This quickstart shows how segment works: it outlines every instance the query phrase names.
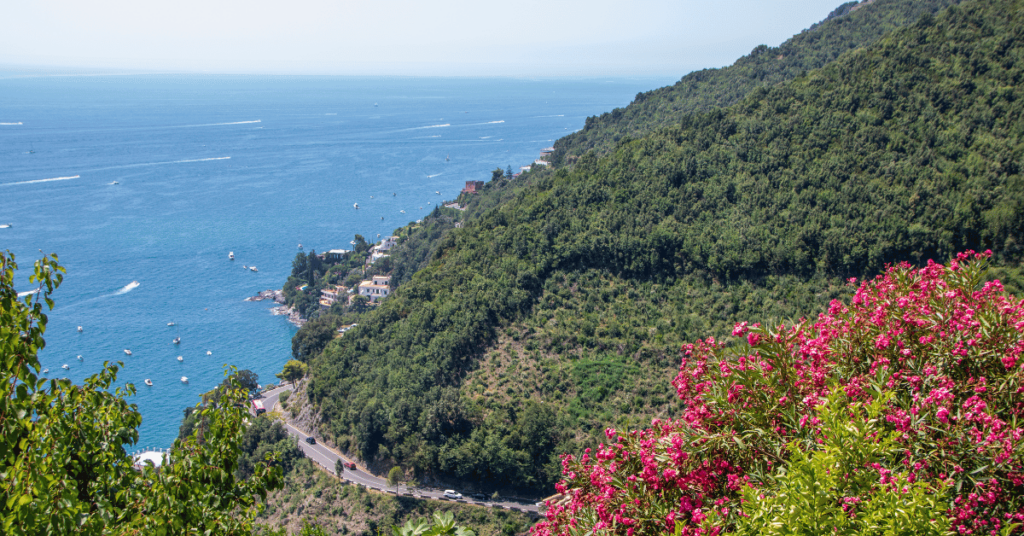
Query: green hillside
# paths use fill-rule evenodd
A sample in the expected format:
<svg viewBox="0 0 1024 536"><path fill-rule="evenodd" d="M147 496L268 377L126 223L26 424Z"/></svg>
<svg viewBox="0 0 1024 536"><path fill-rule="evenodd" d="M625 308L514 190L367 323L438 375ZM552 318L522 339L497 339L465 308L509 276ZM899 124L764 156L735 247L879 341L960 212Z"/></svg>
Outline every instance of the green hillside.
<svg viewBox="0 0 1024 536"><path fill-rule="evenodd" d="M824 66L846 52L873 43L890 31L917 21L922 16L934 13L960 0L871 0L864 2L849 1L832 12L826 20L795 36L777 47L759 46L729 67L696 71L687 75L674 85L639 94L631 105L588 119L583 130L557 140L552 161L557 165L570 164L591 149L601 157L610 152L623 137L644 135L654 129L676 123L683 115L733 105L757 88L772 87Z"/></svg>
<svg viewBox="0 0 1024 536"><path fill-rule="evenodd" d="M640 425L659 415L674 415L678 404L667 381L678 366L678 347L698 336L727 336L733 322L797 319L847 291L846 278L877 274L892 260L944 259L965 248L993 250L1011 289L1022 259L1024 186L1020 175L1023 123L1024 2L975 0L950 8L783 85L757 88L733 107L685 116L676 124L635 139L622 139L607 156L584 155L572 167L538 177L526 185L498 181L489 185L504 201L419 246L409 262L428 263L372 314L313 360L308 392L320 413L322 434L369 460L415 468L420 475L546 490L558 473L557 455L593 442L607 425Z"/></svg>

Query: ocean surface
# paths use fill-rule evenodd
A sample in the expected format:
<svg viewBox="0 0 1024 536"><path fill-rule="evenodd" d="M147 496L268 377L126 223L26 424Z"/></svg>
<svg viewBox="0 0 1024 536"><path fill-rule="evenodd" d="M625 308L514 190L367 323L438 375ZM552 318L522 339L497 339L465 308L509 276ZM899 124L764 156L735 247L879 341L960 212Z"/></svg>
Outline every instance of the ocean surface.
<svg viewBox="0 0 1024 536"><path fill-rule="evenodd" d="M557 138L583 127L585 118L628 104L636 93L673 82L665 79L605 79L571 80L209 76L195 75L37 76L0 73L0 226L0 247L18 255L18 291L32 290L27 278L40 251L57 253L68 273L55 298L40 358L50 377L68 377L77 382L99 370L104 361L124 361L118 383L133 383L139 391L132 399L143 415L138 447L169 447L176 436L184 407L196 404L203 393L222 381L225 363L258 373L262 383L276 383L274 376L289 358L294 327L269 311L274 303L243 301L261 290L282 287L300 242L307 252L347 247L356 232L371 241L429 213L440 200L454 199L467 180L489 180L491 169L526 166Z"/></svg>

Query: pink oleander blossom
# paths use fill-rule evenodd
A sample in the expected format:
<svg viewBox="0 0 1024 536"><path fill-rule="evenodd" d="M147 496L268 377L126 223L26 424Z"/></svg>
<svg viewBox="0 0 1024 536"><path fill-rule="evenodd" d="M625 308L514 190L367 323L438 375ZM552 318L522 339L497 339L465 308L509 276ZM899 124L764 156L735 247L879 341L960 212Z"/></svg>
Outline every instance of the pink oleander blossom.
<svg viewBox="0 0 1024 536"><path fill-rule="evenodd" d="M931 262L919 269L900 263L873 279L861 282L848 302L836 300L812 320L770 328L741 321L731 333L750 345L723 345L711 337L683 346L680 370L672 382L685 409L674 419L655 420L648 429L628 431L605 430L610 446L599 448L587 458L564 457L563 479L556 488L568 499L531 530L534 536L597 534L639 536L677 531L684 535L726 534L743 515L740 490L770 485L753 475L771 475L787 460L775 458L791 444L812 450L824 443L820 411L824 400L835 394L866 405L885 392L885 406L877 424L894 437L900 452L886 464L863 468L875 476L874 485L904 494L909 484L949 489L951 506L945 514L958 534L994 534L1013 523L1024 523L1024 314L1024 301L1005 294L999 282L984 282L983 274L989 253L964 252L946 265ZM855 517L869 497L852 492L834 506ZM701 525L704 520L717 520L717 526Z"/></svg>

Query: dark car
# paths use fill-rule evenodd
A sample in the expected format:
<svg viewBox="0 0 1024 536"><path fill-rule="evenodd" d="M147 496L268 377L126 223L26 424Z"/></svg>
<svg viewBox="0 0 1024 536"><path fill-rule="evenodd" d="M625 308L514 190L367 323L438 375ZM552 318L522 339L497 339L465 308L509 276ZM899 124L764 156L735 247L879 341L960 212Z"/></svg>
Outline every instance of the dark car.
<svg viewBox="0 0 1024 536"><path fill-rule="evenodd" d="M316 441L314 437L313 436L309 436L305 438L305 442L306 442L309 444L316 444Z"/></svg>

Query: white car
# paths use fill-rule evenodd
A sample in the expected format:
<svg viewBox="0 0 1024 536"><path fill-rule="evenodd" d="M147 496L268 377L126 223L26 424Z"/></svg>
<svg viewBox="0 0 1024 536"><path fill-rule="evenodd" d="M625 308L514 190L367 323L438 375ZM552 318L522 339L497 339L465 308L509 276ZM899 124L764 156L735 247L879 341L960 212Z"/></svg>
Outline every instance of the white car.
<svg viewBox="0 0 1024 536"><path fill-rule="evenodd" d="M445 498L454 499L462 499L463 497L460 493L456 492L453 490L445 490L443 494Z"/></svg>

